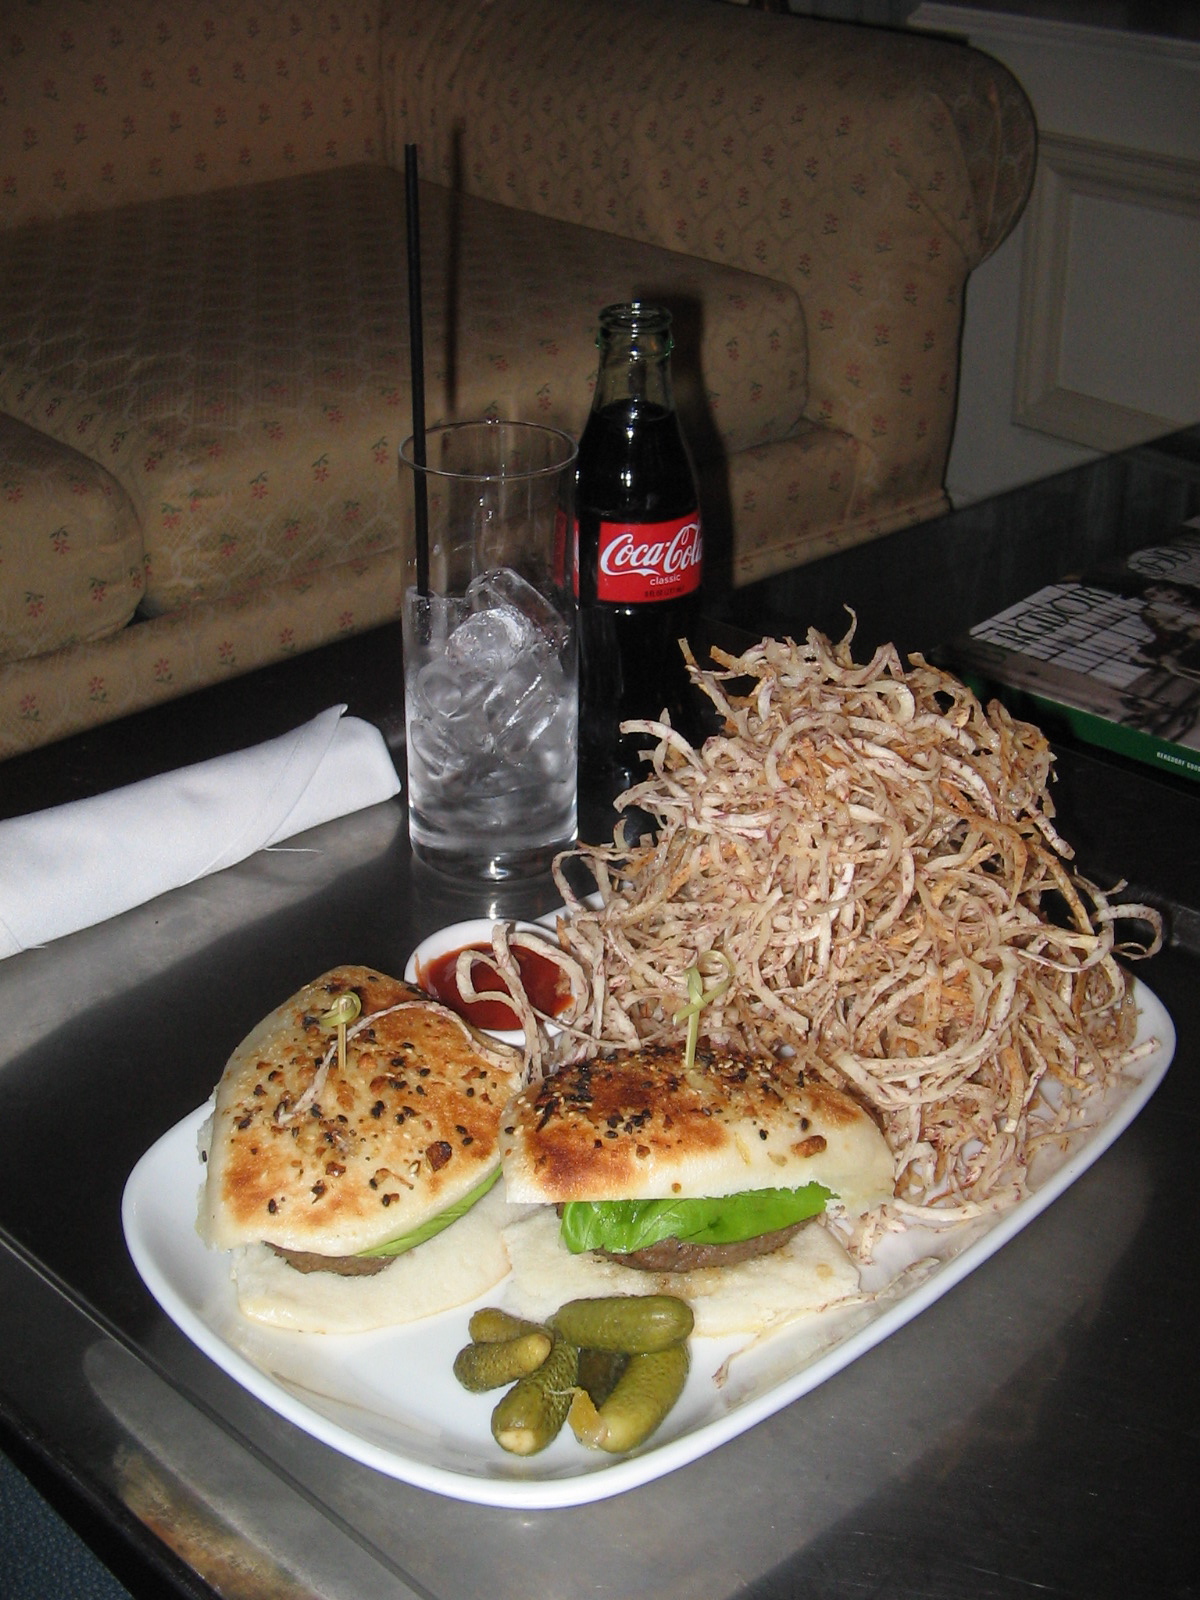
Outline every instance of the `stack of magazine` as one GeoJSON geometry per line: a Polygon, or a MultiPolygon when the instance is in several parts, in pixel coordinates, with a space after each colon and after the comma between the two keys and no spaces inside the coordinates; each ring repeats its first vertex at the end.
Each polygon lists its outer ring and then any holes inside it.
{"type": "Polygon", "coordinates": [[[1080,739],[1200,781],[1200,517],[1196,517],[1168,542],[1139,550],[1120,563],[1079,580],[1052,584],[979,624],[952,644],[948,653],[954,667],[983,691],[1018,690],[1049,723],[1066,724],[1080,739]]]}

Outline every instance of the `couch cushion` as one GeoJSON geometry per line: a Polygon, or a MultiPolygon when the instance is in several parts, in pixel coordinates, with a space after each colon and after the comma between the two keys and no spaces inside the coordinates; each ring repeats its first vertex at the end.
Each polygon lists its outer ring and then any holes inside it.
{"type": "Polygon", "coordinates": [[[142,547],[140,526],[124,490],[104,468],[74,450],[9,417],[0,415],[0,662],[35,656],[76,642],[98,640],[121,629],[131,618],[142,594],[142,547]]]}
{"type": "MultiPolygon", "coordinates": [[[[398,542],[402,515],[395,454],[410,424],[402,177],[383,167],[361,167],[32,225],[0,234],[0,408],[92,454],[125,485],[142,520],[147,557],[146,610],[151,614],[372,554],[398,542]]],[[[428,418],[501,414],[549,421],[577,433],[585,418],[594,370],[596,313],[611,300],[666,295],[677,305],[681,336],[676,368],[692,396],[697,453],[741,448],[789,435],[804,408],[806,345],[802,310],[793,291],[751,274],[425,186],[422,193],[428,418]]]]}
{"type": "MultiPolygon", "coordinates": [[[[78,643],[33,659],[0,663],[0,759],[92,726],[400,617],[403,588],[392,556],[382,555],[346,563],[319,583],[297,578],[270,588],[212,603],[201,603],[151,619],[136,618],[115,635],[97,644],[78,643]]],[[[403,737],[402,716],[384,728],[390,742],[403,737]]],[[[397,637],[394,654],[399,672],[400,645],[397,637]]]]}

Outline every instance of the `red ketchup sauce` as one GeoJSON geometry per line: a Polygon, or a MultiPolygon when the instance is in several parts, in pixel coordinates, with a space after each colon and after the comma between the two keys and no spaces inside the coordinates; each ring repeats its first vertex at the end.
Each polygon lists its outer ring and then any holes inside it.
{"type": "MultiPolygon", "coordinates": [[[[461,949],[490,951],[486,944],[474,944],[452,950],[421,966],[417,981],[428,992],[481,1029],[514,1030],[520,1026],[516,1013],[501,1001],[464,1001],[458,989],[455,970],[461,949]]],[[[530,949],[516,947],[513,951],[526,994],[534,1007],[545,1015],[555,1016],[565,1008],[570,998],[570,988],[560,969],[549,959],[530,949]]],[[[472,969],[472,981],[477,989],[509,991],[503,979],[482,964],[476,963],[472,969]]]]}

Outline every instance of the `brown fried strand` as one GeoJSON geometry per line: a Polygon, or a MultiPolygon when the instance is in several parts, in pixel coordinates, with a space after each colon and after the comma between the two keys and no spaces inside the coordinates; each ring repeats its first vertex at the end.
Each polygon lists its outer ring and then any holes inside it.
{"type": "Polygon", "coordinates": [[[1114,904],[1070,869],[1071,850],[1056,834],[1048,788],[1053,758],[1043,735],[916,655],[906,672],[892,646],[857,665],[849,652],[852,633],[835,646],[813,630],[804,644],[766,639],[738,658],[714,650],[718,670],[689,669],[724,719],[724,730],[697,749],[664,724],[644,724],[659,737],[648,777],[620,799],[659,819],[655,841],[577,849],[598,891],[585,899],[573,892],[560,860],[555,874],[567,908],[558,937],[580,968],[566,1038],[589,1049],[676,1036],[688,969],[712,970],[714,951],[731,963],[736,981],[701,1012],[701,1034],[716,1045],[799,1055],[828,1082],[851,1091],[878,1114],[896,1161],[898,1203],[956,1216],[1020,1198],[1033,1149],[1067,1125],[1082,1098],[1105,1086],[1129,1061],[1137,1014],[1115,954],[1150,955],[1161,943],[1161,919],[1151,907],[1114,904]],[[1141,923],[1146,938],[1117,947],[1117,919],[1141,923]]]}

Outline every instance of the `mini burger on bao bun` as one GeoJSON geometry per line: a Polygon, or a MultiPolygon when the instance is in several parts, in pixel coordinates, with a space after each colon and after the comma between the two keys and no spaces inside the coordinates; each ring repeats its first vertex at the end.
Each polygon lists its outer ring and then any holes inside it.
{"type": "Polygon", "coordinates": [[[857,1103],[789,1063],[700,1045],[690,1065],[682,1043],[621,1051],[569,1066],[518,1093],[501,1118],[500,1147],[508,1202],[540,1202],[541,1210],[505,1229],[518,1300],[526,1314],[537,1315],[553,1294],[674,1292],[694,1302],[698,1332],[753,1331],[854,1293],[858,1274],[828,1230],[803,1226],[829,1207],[858,1216],[890,1199],[893,1191],[893,1160],[877,1125],[857,1103]]]}
{"type": "Polygon", "coordinates": [[[487,1036],[413,986],[362,966],[336,967],[303,988],[261,1022],[232,1054],[215,1092],[213,1113],[202,1139],[207,1166],[198,1229],[209,1245],[229,1252],[241,1310],[256,1320],[306,1331],[351,1332],[412,1320],[470,1301],[508,1272],[500,1228],[506,1214],[499,1178],[498,1131],[502,1109],[521,1083],[521,1053],[487,1036]],[[344,1052],[328,1019],[352,995],[359,1015],[345,1030],[344,1052]]]}

